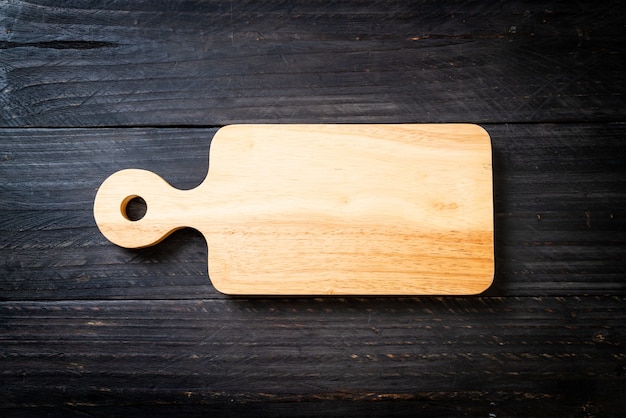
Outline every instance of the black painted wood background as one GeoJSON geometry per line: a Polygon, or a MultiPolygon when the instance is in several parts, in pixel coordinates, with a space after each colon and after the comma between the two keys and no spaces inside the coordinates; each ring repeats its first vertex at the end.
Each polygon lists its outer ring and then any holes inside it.
{"type": "Polygon", "coordinates": [[[621,416],[626,409],[626,96],[626,15],[619,1],[576,3],[569,2],[191,1],[34,1],[0,0],[0,403],[2,416],[134,415],[403,416],[621,416]],[[493,136],[496,272],[494,285],[480,297],[336,298],[232,298],[215,292],[207,275],[207,247],[199,233],[182,229],[156,247],[139,250],[118,249],[99,234],[92,216],[92,202],[100,182],[116,170],[132,167],[154,170],[180,189],[200,184],[206,172],[210,140],[220,125],[251,122],[272,123],[478,122],[493,136]]]}

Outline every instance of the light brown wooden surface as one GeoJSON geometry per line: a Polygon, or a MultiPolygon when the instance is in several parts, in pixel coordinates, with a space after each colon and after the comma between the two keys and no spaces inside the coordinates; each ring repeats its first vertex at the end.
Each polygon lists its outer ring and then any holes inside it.
{"type": "Polygon", "coordinates": [[[109,177],[99,189],[94,206],[94,215],[101,232],[116,245],[132,248],[154,245],[178,227],[197,228],[207,239],[209,276],[216,289],[229,294],[474,294],[485,290],[492,282],[494,269],[491,146],[488,134],[480,126],[465,124],[403,124],[399,125],[232,125],[220,129],[211,143],[209,173],[202,185],[187,191],[174,189],[154,173],[136,169],[123,170],[109,177]],[[147,212],[142,219],[130,222],[125,215],[125,204],[133,196],[141,196],[147,202],[147,212]]]}

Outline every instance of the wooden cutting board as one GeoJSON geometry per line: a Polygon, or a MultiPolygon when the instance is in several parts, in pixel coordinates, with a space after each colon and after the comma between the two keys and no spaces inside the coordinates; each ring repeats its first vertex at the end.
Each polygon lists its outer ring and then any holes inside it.
{"type": "Polygon", "coordinates": [[[477,294],[492,284],[494,268],[491,146],[489,135],[479,126],[468,124],[334,125],[284,125],[232,125],[220,129],[211,142],[209,172],[203,183],[193,190],[176,190],[153,172],[133,169],[119,171],[104,181],[97,194],[94,205],[94,216],[99,229],[112,242],[123,247],[137,248],[156,244],[177,228],[192,227],[200,231],[207,240],[209,278],[219,291],[229,294],[303,295],[336,294],[371,295],[443,294],[477,294]],[[146,201],[147,211],[141,220],[129,221],[126,212],[126,204],[137,195],[146,201]]]}

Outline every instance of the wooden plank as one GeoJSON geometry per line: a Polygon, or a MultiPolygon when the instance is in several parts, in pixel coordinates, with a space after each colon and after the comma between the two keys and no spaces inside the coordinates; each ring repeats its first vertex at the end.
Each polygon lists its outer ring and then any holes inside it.
{"type": "Polygon", "coordinates": [[[430,122],[489,122],[625,120],[626,99],[623,93],[626,65],[621,1],[601,2],[590,7],[571,4],[556,7],[552,2],[472,2],[432,4],[428,2],[395,3],[392,7],[376,1],[319,3],[313,2],[260,2],[248,1],[154,2],[139,5],[121,2],[92,3],[11,1],[0,8],[0,126],[54,126],[219,125],[242,123],[376,122],[381,123],[430,122]]]}
{"type": "MultiPolygon", "coordinates": [[[[93,199],[100,183],[113,172],[131,167],[157,171],[176,188],[196,187],[207,174],[206,161],[213,129],[3,129],[0,147],[0,248],[0,298],[5,300],[122,299],[171,299],[220,298],[207,278],[207,250],[202,235],[192,230],[178,231],[156,247],[139,250],[126,250],[112,245],[98,232],[92,214],[93,199]]],[[[626,290],[626,168],[622,163],[626,154],[623,124],[519,125],[484,125],[492,138],[494,171],[496,274],[494,284],[487,292],[491,295],[624,295],[626,290]]]]}
{"type": "MultiPolygon", "coordinates": [[[[413,408],[433,413],[452,408],[506,416],[535,413],[532,409],[543,404],[541,413],[572,416],[587,408],[611,416],[619,415],[625,405],[622,394],[626,388],[624,338],[626,327],[623,297],[465,298],[431,298],[231,299],[182,301],[2,302],[0,308],[3,326],[0,395],[4,407],[19,408],[59,407],[75,411],[106,405],[109,411],[124,407],[194,405],[201,410],[220,404],[245,410],[262,402],[315,405],[326,402],[324,411],[329,412],[335,402],[361,401],[361,405],[343,405],[348,416],[355,416],[367,407],[380,408],[379,401],[405,401],[403,412],[413,408]]],[[[300,407],[295,407],[305,415],[312,415],[300,407]]]]}
{"type": "Polygon", "coordinates": [[[200,230],[208,245],[208,270],[213,286],[222,293],[246,295],[324,295],[333,294],[366,295],[452,295],[481,293],[491,285],[494,272],[492,153],[489,134],[476,124],[248,124],[223,127],[212,137],[209,174],[200,185],[190,190],[175,189],[153,171],[127,169],[114,173],[100,185],[94,203],[94,217],[99,229],[111,242],[126,248],[143,248],[160,242],[172,232],[186,226],[200,230]],[[148,209],[137,218],[129,217],[127,205],[140,197],[148,209]]]}

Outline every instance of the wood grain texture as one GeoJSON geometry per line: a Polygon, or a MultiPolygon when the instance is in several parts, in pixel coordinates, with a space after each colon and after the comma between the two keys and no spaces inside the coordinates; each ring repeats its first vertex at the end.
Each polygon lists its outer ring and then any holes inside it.
{"type": "Polygon", "coordinates": [[[0,1],[0,416],[354,416],[543,416],[622,417],[626,406],[626,309],[626,169],[624,76],[626,43],[623,6],[617,1],[596,3],[512,2],[245,1],[157,0],[151,2],[50,0],[0,1]],[[480,123],[493,137],[496,275],[493,286],[482,297],[408,298],[233,298],[217,293],[206,276],[207,247],[201,234],[191,229],[179,230],[155,247],[132,251],[113,246],[96,230],[91,202],[103,177],[130,166],[157,172],[176,188],[193,189],[206,175],[210,142],[219,125],[235,123],[417,123],[450,122],[480,123]]]}
{"type": "Polygon", "coordinates": [[[495,200],[496,278],[487,298],[233,299],[216,293],[206,276],[207,251],[202,235],[191,230],[181,230],[154,247],[130,251],[111,245],[97,230],[90,206],[102,178],[129,165],[159,172],[175,187],[187,190],[198,185],[207,174],[207,155],[214,129],[2,129],[0,176],[3,180],[0,196],[0,286],[1,390],[2,410],[16,416],[44,413],[54,416],[80,413],[107,416],[128,412],[165,416],[179,410],[193,416],[206,413],[278,416],[327,416],[339,411],[343,416],[420,414],[431,416],[464,414],[535,415],[537,410],[550,414],[619,416],[625,384],[624,315],[626,240],[626,168],[621,162],[625,153],[623,124],[541,125],[487,125],[493,143],[495,200]]]}
{"type": "MultiPolygon", "coordinates": [[[[1,263],[0,280],[3,299],[19,300],[106,299],[179,299],[220,297],[207,279],[207,250],[202,235],[192,230],[179,230],[157,246],[138,250],[125,250],[112,245],[98,232],[92,213],[94,197],[102,179],[115,172],[131,166],[160,173],[174,188],[189,189],[198,186],[207,175],[207,157],[215,129],[6,129],[1,131],[0,178],[9,180],[2,183],[0,198],[1,263]]],[[[491,295],[555,296],[592,294],[599,295],[624,295],[626,271],[626,168],[622,162],[626,152],[623,124],[538,125],[483,125],[491,135],[493,147],[496,273],[491,295]]]]}
{"type": "Polygon", "coordinates": [[[475,124],[342,124],[268,125],[231,125],[218,130],[211,144],[211,160],[207,177],[200,185],[190,190],[175,189],[154,172],[129,168],[115,173],[102,182],[94,202],[94,217],[100,231],[115,244],[128,248],[139,248],[154,245],[176,230],[188,226],[200,231],[207,241],[209,278],[216,289],[226,294],[305,295],[338,294],[364,295],[447,294],[479,294],[491,285],[494,272],[492,161],[491,142],[486,131],[475,124]],[[141,219],[131,219],[127,213],[127,203],[140,196],[147,204],[147,211],[141,219]]]}
{"type": "MultiPolygon", "coordinates": [[[[295,402],[361,401],[376,409],[384,401],[408,401],[413,409],[454,415],[468,411],[481,415],[534,415],[539,404],[544,414],[577,415],[585,408],[611,412],[623,405],[620,395],[624,380],[623,337],[623,297],[549,298],[430,298],[241,299],[170,301],[21,302],[0,304],[3,329],[14,330],[14,338],[3,341],[2,372],[4,400],[9,407],[36,405],[52,396],[67,409],[77,401],[76,410],[99,412],[94,406],[178,404],[182,405],[227,403],[234,411],[258,408],[279,409],[278,404],[291,401],[293,410],[308,415],[304,405],[294,406],[295,402]],[[448,401],[458,397],[465,410],[448,401]]],[[[345,412],[365,411],[364,405],[345,412]]]]}
{"type": "Polygon", "coordinates": [[[237,123],[337,123],[491,122],[623,120],[626,115],[624,29],[620,1],[601,2],[593,6],[528,2],[397,2],[389,6],[377,1],[339,2],[226,1],[84,2],[38,1],[6,1],[0,9],[0,126],[60,126],[223,125],[237,123]]]}

